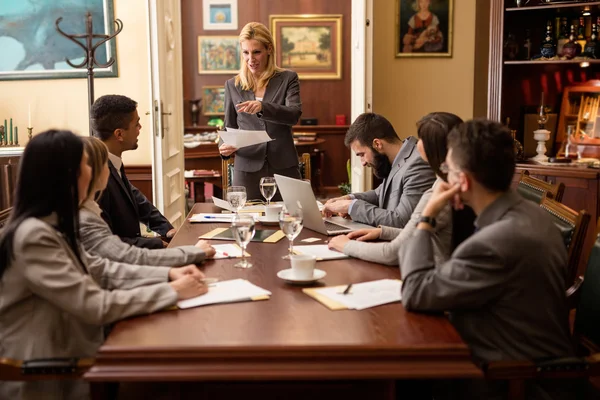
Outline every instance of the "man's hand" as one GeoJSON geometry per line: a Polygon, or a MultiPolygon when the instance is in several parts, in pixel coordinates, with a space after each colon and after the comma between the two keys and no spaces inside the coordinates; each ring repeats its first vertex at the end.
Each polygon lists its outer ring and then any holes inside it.
{"type": "Polygon", "coordinates": [[[435,218],[444,207],[445,207],[451,200],[455,209],[461,209],[463,206],[459,196],[460,187],[459,183],[453,186],[443,181],[438,183],[432,194],[430,199],[424,209],[421,215],[435,218]]]}
{"type": "Polygon", "coordinates": [[[374,228],[370,229],[361,229],[351,232],[347,235],[349,239],[354,239],[358,241],[370,241],[378,239],[381,236],[382,230],[381,228],[374,228]]]}
{"type": "Polygon", "coordinates": [[[199,240],[194,246],[200,249],[205,253],[207,258],[211,258],[216,254],[216,250],[205,240],[199,240]]]}
{"type": "Polygon", "coordinates": [[[350,195],[345,195],[343,196],[342,196],[334,198],[327,200],[328,201],[324,204],[327,204],[342,200],[351,200],[351,199],[350,195]]]}
{"type": "Polygon", "coordinates": [[[171,287],[177,292],[178,300],[183,300],[199,296],[208,292],[208,286],[203,282],[196,279],[190,275],[185,275],[171,282],[170,283],[171,287]]]}
{"type": "Polygon", "coordinates": [[[247,101],[237,104],[236,105],[236,109],[238,112],[242,112],[251,114],[255,114],[261,111],[262,111],[262,102],[257,100],[249,100],[251,101],[247,101]]]}
{"type": "Polygon", "coordinates": [[[171,268],[169,271],[169,278],[172,282],[184,276],[190,276],[200,282],[202,278],[206,276],[199,270],[195,264],[190,264],[185,266],[177,268],[171,268]]]}
{"type": "Polygon", "coordinates": [[[177,230],[174,228],[170,230],[166,233],[165,237],[166,236],[167,238],[171,238],[176,234],[177,230]]]}
{"type": "Polygon", "coordinates": [[[327,202],[324,206],[323,211],[322,209],[322,214],[328,217],[334,214],[345,215],[343,214],[348,214],[349,207],[353,200],[339,200],[334,202],[327,202]]]}
{"type": "Polygon", "coordinates": [[[340,235],[331,239],[328,243],[328,248],[336,250],[343,253],[343,249],[346,243],[347,243],[351,240],[348,236],[344,235],[340,235]]]}
{"type": "Polygon", "coordinates": [[[228,145],[224,143],[219,147],[219,151],[221,155],[227,157],[234,153],[236,150],[237,152],[237,148],[231,145],[228,145]]]}

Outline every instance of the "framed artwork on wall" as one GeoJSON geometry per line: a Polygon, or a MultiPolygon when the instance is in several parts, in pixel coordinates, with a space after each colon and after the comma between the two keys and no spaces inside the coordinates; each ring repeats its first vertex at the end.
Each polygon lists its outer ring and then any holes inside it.
{"type": "Polygon", "coordinates": [[[237,0],[203,0],[203,30],[238,30],[237,0]]]}
{"type": "Polygon", "coordinates": [[[271,29],[274,39],[276,51],[276,61],[278,66],[295,71],[301,79],[341,79],[342,49],[341,43],[342,21],[342,15],[270,15],[270,21],[271,29]]]}
{"type": "Polygon", "coordinates": [[[396,57],[452,57],[453,18],[453,0],[396,0],[396,49],[395,47],[396,57]]]}
{"type": "Polygon", "coordinates": [[[198,36],[198,66],[199,74],[234,74],[238,72],[240,68],[240,54],[238,36],[198,36]]]}
{"type": "Polygon", "coordinates": [[[204,105],[204,109],[203,114],[207,116],[224,115],[224,102],[225,90],[224,86],[203,86],[202,91],[202,101],[204,105]]]}
{"type": "MultiPolygon", "coordinates": [[[[81,47],[59,34],[55,27],[56,19],[63,17],[59,27],[68,34],[86,34],[86,13],[91,12],[94,34],[112,34],[115,30],[113,0],[70,0],[68,7],[55,0],[39,0],[34,2],[18,1],[0,1],[0,46],[2,53],[0,60],[0,80],[58,79],[71,78],[87,78],[86,68],[79,69],[70,67],[64,60],[67,59],[76,65],[82,63],[86,55],[81,47]]],[[[110,68],[94,68],[94,77],[114,77],[118,75],[115,40],[110,40],[96,50],[96,59],[103,65],[112,57],[116,61],[110,68]]]]}

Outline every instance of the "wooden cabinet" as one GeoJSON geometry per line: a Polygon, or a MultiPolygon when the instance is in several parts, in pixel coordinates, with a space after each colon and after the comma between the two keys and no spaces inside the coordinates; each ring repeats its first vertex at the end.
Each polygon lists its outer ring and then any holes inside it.
{"type": "Polygon", "coordinates": [[[12,207],[14,198],[14,191],[16,186],[18,167],[22,150],[17,151],[9,149],[1,149],[3,150],[0,154],[0,212],[9,208],[12,207]]]}

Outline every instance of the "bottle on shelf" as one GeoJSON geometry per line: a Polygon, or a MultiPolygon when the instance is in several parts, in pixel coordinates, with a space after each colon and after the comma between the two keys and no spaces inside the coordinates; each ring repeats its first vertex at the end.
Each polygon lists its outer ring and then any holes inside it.
{"type": "Polygon", "coordinates": [[[568,21],[566,17],[562,17],[561,19],[560,17],[560,30],[558,35],[557,46],[557,55],[562,56],[562,50],[564,46],[569,40],[569,34],[568,21]]]}
{"type": "Polygon", "coordinates": [[[540,51],[541,57],[548,58],[552,58],[556,56],[556,43],[553,36],[552,31],[552,25],[551,21],[547,21],[546,32],[544,39],[542,41],[540,51]]]}
{"type": "Polygon", "coordinates": [[[579,19],[579,21],[577,29],[577,37],[576,39],[582,49],[584,48],[586,43],[585,26],[585,19],[582,15],[579,19]]]}
{"type": "Polygon", "coordinates": [[[530,60],[532,57],[532,50],[531,33],[530,29],[526,29],[525,34],[525,38],[522,45],[521,50],[520,59],[525,60],[530,60]]]}
{"type": "Polygon", "coordinates": [[[580,44],[575,40],[576,36],[575,29],[575,25],[571,25],[571,32],[569,37],[569,41],[563,46],[562,52],[562,56],[568,58],[566,59],[571,59],[581,54],[582,49],[580,44]]]}
{"type": "Polygon", "coordinates": [[[516,139],[517,130],[514,130],[510,129],[510,117],[506,117],[506,126],[510,131],[513,140],[513,144],[515,156],[516,161],[520,161],[524,160],[524,149],[522,144],[516,139]]]}
{"type": "Polygon", "coordinates": [[[519,47],[514,34],[510,32],[507,34],[507,38],[504,43],[504,47],[503,54],[505,60],[516,60],[519,51],[519,47]]]}
{"type": "Polygon", "coordinates": [[[592,26],[592,30],[591,35],[588,41],[586,42],[582,56],[593,58],[600,58],[600,46],[598,43],[598,32],[597,30],[598,28],[595,22],[592,26]]]}

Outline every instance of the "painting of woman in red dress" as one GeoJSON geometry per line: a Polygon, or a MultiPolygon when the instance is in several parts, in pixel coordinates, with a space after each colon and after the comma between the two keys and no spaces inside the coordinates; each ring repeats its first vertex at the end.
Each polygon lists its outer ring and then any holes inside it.
{"type": "Polygon", "coordinates": [[[451,24],[451,0],[399,0],[400,5],[399,9],[400,17],[398,53],[423,53],[424,56],[428,53],[437,53],[437,55],[450,55],[450,45],[449,40],[451,40],[450,28],[451,24]]]}

